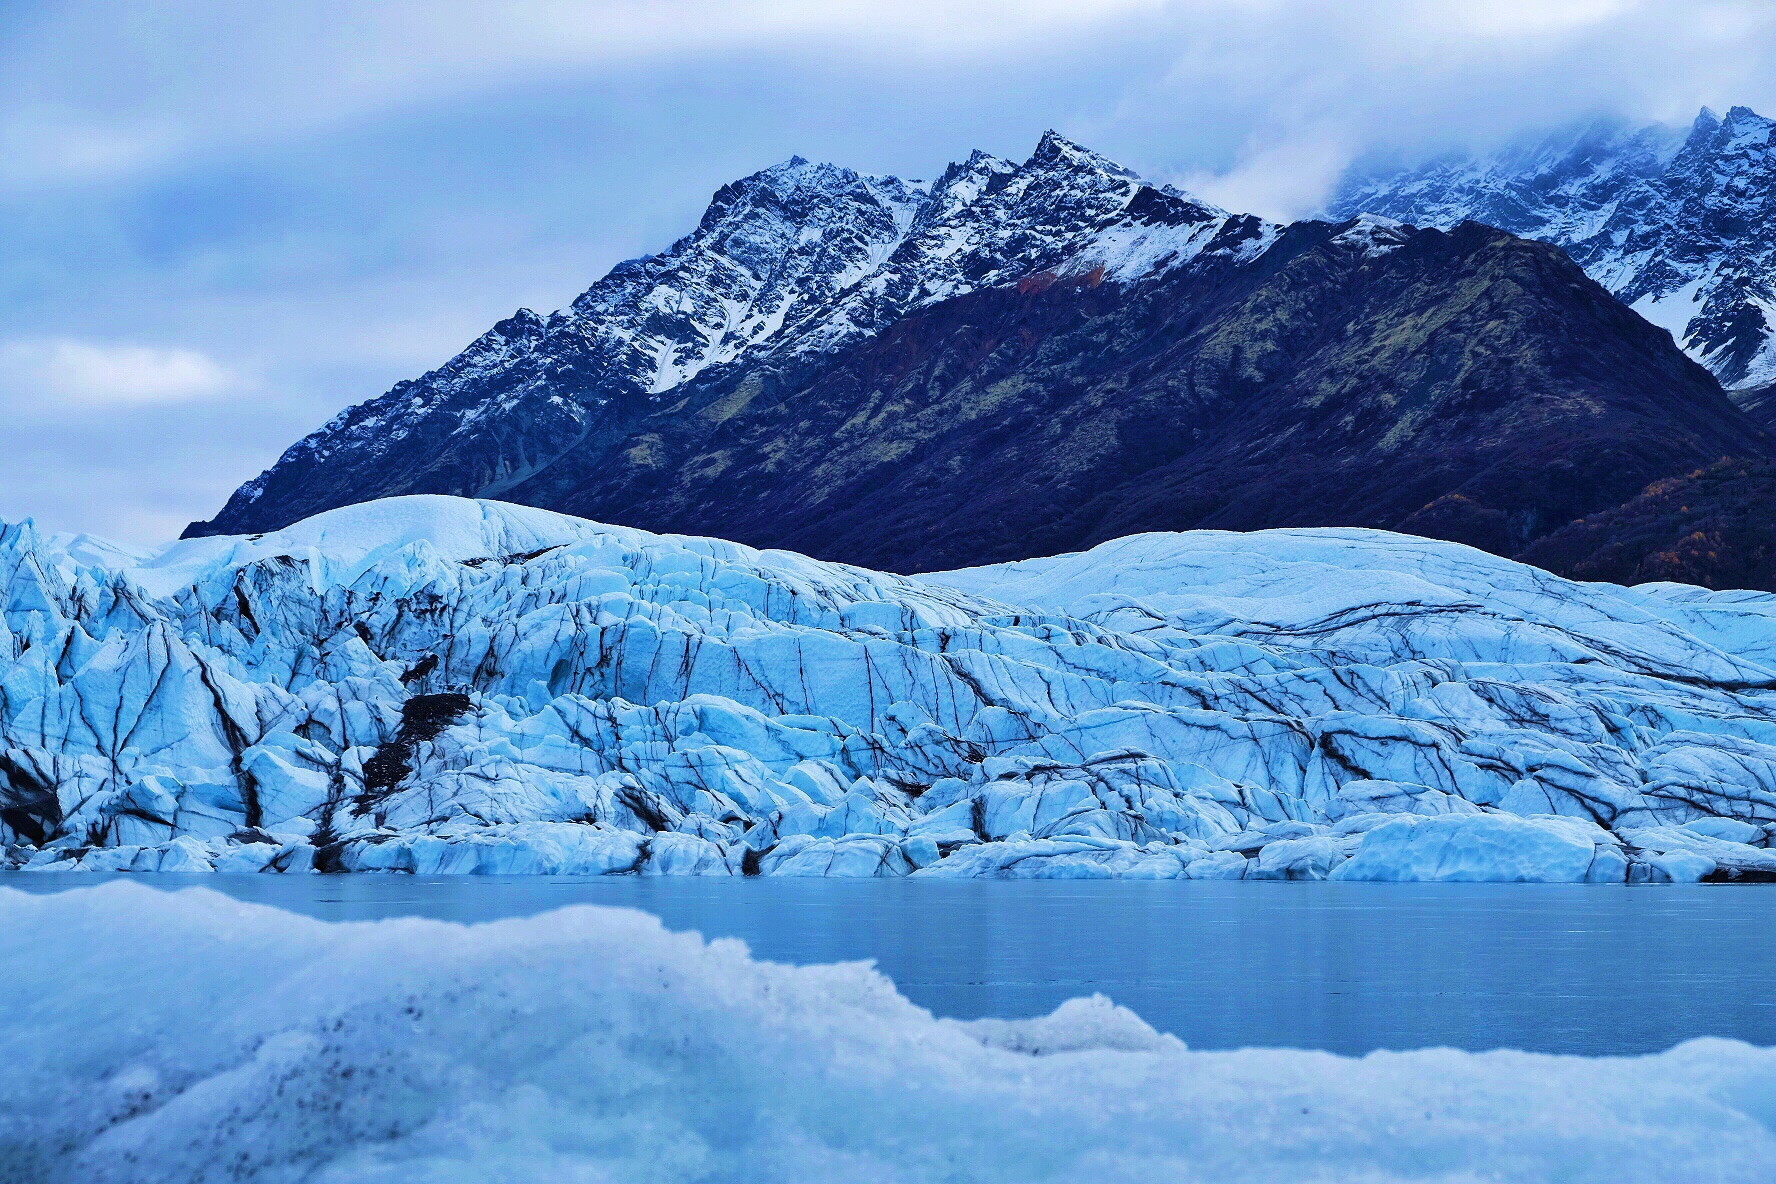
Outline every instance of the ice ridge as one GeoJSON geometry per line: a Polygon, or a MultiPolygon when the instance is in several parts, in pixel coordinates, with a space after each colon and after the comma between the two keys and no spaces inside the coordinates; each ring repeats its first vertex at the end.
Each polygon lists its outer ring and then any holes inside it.
{"type": "Polygon", "coordinates": [[[1776,595],[1579,584],[1457,545],[1358,529],[1136,535],[1072,555],[913,579],[702,538],[650,534],[496,502],[414,495],[333,510],[272,534],[188,540],[142,554],[9,524],[0,533],[0,840],[7,865],[35,869],[838,875],[1372,878],[1658,881],[1776,876],[1776,595]]]}

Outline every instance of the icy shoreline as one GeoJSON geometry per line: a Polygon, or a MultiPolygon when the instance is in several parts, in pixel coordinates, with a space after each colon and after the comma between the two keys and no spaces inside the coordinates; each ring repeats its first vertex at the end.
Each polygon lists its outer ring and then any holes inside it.
{"type": "Polygon", "coordinates": [[[588,907],[472,927],[417,919],[331,925],[195,889],[174,894],[118,881],[41,897],[0,888],[0,968],[15,1000],[0,1031],[0,1159],[17,1182],[94,1181],[754,1181],[1268,1181],[1761,1181],[1776,1158],[1775,1051],[1724,1040],[1695,1040],[1653,1057],[1599,1058],[1428,1050],[1350,1058],[1287,1049],[1198,1054],[1103,999],[1077,1000],[1036,1021],[934,1020],[864,964],[794,967],[755,961],[740,943],[668,933],[644,913],[588,907]]]}
{"type": "Polygon", "coordinates": [[[1632,883],[1776,877],[1776,595],[1582,584],[1451,544],[1360,529],[1134,535],[1080,554],[908,579],[709,539],[651,535],[501,503],[410,496],[336,510],[270,535],[197,539],[138,554],[85,538],[42,538],[27,524],[0,528],[0,866],[30,870],[1421,879],[1632,883]]]}

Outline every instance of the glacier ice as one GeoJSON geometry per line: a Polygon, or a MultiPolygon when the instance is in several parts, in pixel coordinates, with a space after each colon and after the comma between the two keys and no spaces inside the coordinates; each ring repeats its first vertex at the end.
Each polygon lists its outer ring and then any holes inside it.
{"type": "Polygon", "coordinates": [[[1193,1051],[1101,997],[1073,1000],[1039,1019],[956,1021],[933,1018],[865,963],[796,967],[753,960],[740,942],[672,933],[642,912],[586,907],[475,926],[416,919],[330,924],[194,889],[171,893],[118,881],[44,896],[0,888],[0,973],[9,988],[9,1020],[0,1031],[0,1176],[33,1184],[242,1181],[417,1182],[901,1182],[1248,1181],[1765,1182],[1776,1156],[1771,1107],[1776,1050],[1709,1038],[1646,1057],[1602,1058],[1440,1049],[1346,1057],[1302,1050],[1193,1051]]]}
{"type": "Polygon", "coordinates": [[[1520,817],[1507,814],[1455,815],[1432,817],[1402,815],[1365,834],[1353,857],[1337,866],[1331,877],[1343,880],[1434,881],[1618,882],[1624,879],[1627,865],[1618,845],[1593,822],[1557,817],[1520,817]]]}
{"type": "Polygon", "coordinates": [[[1574,583],[1457,545],[1359,529],[1133,535],[1077,554],[910,579],[702,538],[657,535],[494,502],[416,495],[332,510],[273,534],[186,540],[146,553],[38,534],[28,522],[0,527],[0,842],[6,867],[61,870],[1067,877],[1437,878],[1611,881],[1776,878],[1776,595],[1574,583]]]}

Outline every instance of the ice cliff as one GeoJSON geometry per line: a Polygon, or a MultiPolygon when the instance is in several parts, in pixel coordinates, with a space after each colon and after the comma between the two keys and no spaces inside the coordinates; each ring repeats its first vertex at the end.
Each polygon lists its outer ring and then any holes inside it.
{"type": "Polygon", "coordinates": [[[29,869],[683,874],[1508,879],[1631,882],[1776,876],[1776,595],[1579,584],[1457,545],[1359,529],[1138,535],[1079,554],[912,579],[700,538],[648,534],[494,502],[416,495],[333,510],[272,534],[187,540],[144,554],[11,524],[0,535],[0,836],[6,864],[29,869]]]}

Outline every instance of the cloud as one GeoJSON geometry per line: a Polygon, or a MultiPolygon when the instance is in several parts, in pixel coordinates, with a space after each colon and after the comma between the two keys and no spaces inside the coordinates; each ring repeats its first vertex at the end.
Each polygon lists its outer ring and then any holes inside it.
{"type": "Polygon", "coordinates": [[[0,521],[32,516],[49,528],[88,531],[136,543],[155,543],[174,537],[194,515],[189,508],[219,502],[239,479],[242,448],[271,422],[291,429],[286,416],[264,414],[251,400],[229,397],[246,385],[240,377],[201,350],[49,337],[0,343],[0,420],[8,447],[0,467],[0,521]]]}
{"type": "Polygon", "coordinates": [[[668,246],[723,183],[795,153],[874,171],[926,177],[976,147],[1021,157],[1049,125],[1154,178],[1182,184],[1225,206],[1284,218],[1309,213],[1349,158],[1378,148],[1406,154],[1494,142],[1600,111],[1685,122],[1701,104],[1776,110],[1776,3],[1759,0],[621,0],[294,0],[270,5],[217,0],[12,0],[0,40],[0,326],[0,402],[13,446],[0,470],[0,519],[28,512],[61,526],[118,532],[140,540],[214,512],[228,492],[336,411],[436,365],[514,307],[559,308],[620,258],[668,246]]]}
{"type": "Polygon", "coordinates": [[[1277,219],[1289,220],[1314,214],[1354,154],[1348,130],[1334,127],[1305,130],[1273,143],[1255,145],[1241,154],[1235,166],[1223,172],[1197,171],[1178,178],[1181,187],[1229,210],[1258,212],[1277,219]]]}
{"type": "Polygon", "coordinates": [[[118,6],[113,0],[71,0],[43,6],[36,21],[18,21],[0,68],[0,182],[19,186],[115,175],[160,165],[170,158],[329,126],[394,109],[549,79],[560,81],[607,71],[644,69],[718,55],[795,54],[903,65],[1012,57],[1077,30],[1162,11],[1166,0],[745,0],[520,0],[492,6],[473,0],[392,0],[371,6],[347,0],[244,6],[230,0],[172,0],[149,7],[118,6]]]}
{"type": "Polygon", "coordinates": [[[63,337],[39,340],[16,341],[0,345],[0,391],[15,413],[35,415],[179,402],[214,395],[238,383],[229,370],[201,352],[189,349],[99,343],[63,337]]]}
{"type": "Polygon", "coordinates": [[[267,402],[261,384],[198,349],[52,337],[0,343],[0,415],[7,447],[0,469],[0,521],[31,517],[47,528],[91,532],[138,545],[174,539],[187,522],[211,512],[234,488],[310,427],[320,409],[290,393],[267,402]]]}
{"type": "Polygon", "coordinates": [[[1324,189],[1347,160],[1370,150],[1410,156],[1457,147],[1491,147],[1524,132],[1544,131],[1608,111],[1632,118],[1687,123],[1702,104],[1776,108],[1776,6],[1764,0],[1287,0],[1229,0],[1216,20],[1168,7],[1172,22],[1151,35],[1174,49],[1165,69],[1133,79],[1117,106],[1094,121],[1105,150],[1119,150],[1146,169],[1271,216],[1295,216],[1315,209],[1314,188],[1324,189]]]}
{"type": "Polygon", "coordinates": [[[195,403],[118,405],[101,415],[48,417],[7,425],[8,453],[0,469],[0,521],[34,517],[45,529],[89,532],[133,544],[155,544],[175,538],[189,521],[213,513],[243,476],[243,451],[260,451],[252,445],[283,427],[283,444],[294,439],[293,426],[280,415],[267,416],[249,400],[213,399],[195,403]]]}
{"type": "Polygon", "coordinates": [[[1696,93],[1760,78],[1766,95],[1776,8],[1764,0],[851,0],[515,0],[498,6],[464,0],[319,1],[244,6],[230,0],[171,0],[150,6],[99,0],[40,4],[33,19],[18,18],[0,55],[0,179],[37,184],[150,169],[180,156],[307,132],[394,110],[545,81],[583,80],[617,71],[668,71],[690,65],[717,73],[742,58],[784,60],[792,72],[835,62],[871,74],[887,69],[928,73],[1080,54],[1062,76],[1088,69],[1126,78],[1131,104],[1156,102],[1189,118],[1224,106],[1241,109],[1253,127],[1417,108],[1443,113],[1465,89],[1505,100],[1502,110],[1471,104],[1459,123],[1486,123],[1489,111],[1520,116],[1525,98],[1557,110],[1628,99],[1638,107],[1700,104],[1696,93]]]}

